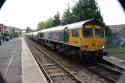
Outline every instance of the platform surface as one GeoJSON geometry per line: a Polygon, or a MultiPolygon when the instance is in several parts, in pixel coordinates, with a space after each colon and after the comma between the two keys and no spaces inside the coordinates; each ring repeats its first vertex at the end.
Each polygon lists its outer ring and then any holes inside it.
{"type": "Polygon", "coordinates": [[[104,51],[108,53],[106,56],[103,56],[103,59],[109,61],[109,62],[114,64],[119,67],[125,70],[125,55],[120,54],[110,49],[105,49],[104,51]]]}
{"type": "Polygon", "coordinates": [[[16,38],[7,42],[2,42],[2,45],[0,47],[0,83],[22,83],[22,72],[21,68],[22,70],[21,65],[21,51],[22,47],[21,40],[22,42],[21,38],[16,38]]]}
{"type": "Polygon", "coordinates": [[[119,67],[125,70],[125,61],[114,56],[104,56],[103,59],[106,60],[111,63],[114,64],[119,67]]]}
{"type": "Polygon", "coordinates": [[[35,60],[28,47],[26,43],[22,37],[22,83],[47,83],[47,81],[45,77],[38,66],[38,65],[35,60]]]}
{"type": "Polygon", "coordinates": [[[7,42],[2,42],[2,45],[0,47],[0,83],[47,83],[47,81],[44,76],[40,69],[39,68],[37,64],[28,47],[26,43],[23,38],[19,37],[21,38],[15,38],[7,42]]]}

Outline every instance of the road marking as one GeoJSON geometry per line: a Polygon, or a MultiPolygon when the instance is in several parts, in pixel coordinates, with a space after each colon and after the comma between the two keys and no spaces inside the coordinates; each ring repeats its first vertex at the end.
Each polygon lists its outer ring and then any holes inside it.
{"type": "Polygon", "coordinates": [[[10,60],[5,72],[3,77],[5,78],[5,76],[11,64],[12,60],[14,56],[15,55],[13,55],[10,60]]]}

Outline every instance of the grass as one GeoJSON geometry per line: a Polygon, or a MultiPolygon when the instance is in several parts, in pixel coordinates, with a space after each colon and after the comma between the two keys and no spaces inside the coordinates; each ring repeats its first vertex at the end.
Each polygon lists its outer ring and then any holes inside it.
{"type": "Polygon", "coordinates": [[[120,53],[120,54],[125,55],[125,48],[121,47],[116,47],[111,49],[114,51],[120,53]]]}

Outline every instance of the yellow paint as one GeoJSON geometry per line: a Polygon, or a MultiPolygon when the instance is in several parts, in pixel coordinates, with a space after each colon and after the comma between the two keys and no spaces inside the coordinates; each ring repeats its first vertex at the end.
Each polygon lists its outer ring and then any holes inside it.
{"type": "MultiPolygon", "coordinates": [[[[82,27],[80,28],[79,29],[79,37],[76,37],[72,36],[72,30],[69,31],[69,39],[68,44],[72,46],[78,47],[82,50],[80,51],[98,51],[104,48],[101,47],[105,45],[105,38],[97,38],[93,37],[89,38],[84,38],[83,35],[83,27],[82,27]]],[[[89,28],[93,28],[92,25],[86,25],[85,27],[89,28]]],[[[94,25],[95,26],[98,28],[102,28],[102,27],[94,25]]],[[[95,30],[92,31],[94,32],[93,35],[95,35],[95,30]]]]}

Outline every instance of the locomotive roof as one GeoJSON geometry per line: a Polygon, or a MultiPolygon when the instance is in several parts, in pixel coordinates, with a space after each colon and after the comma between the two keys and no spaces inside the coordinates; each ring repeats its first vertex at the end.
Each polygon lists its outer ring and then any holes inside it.
{"type": "Polygon", "coordinates": [[[88,20],[79,22],[71,24],[66,25],[64,25],[68,27],[68,29],[71,29],[80,28],[84,25],[89,24],[97,24],[103,26],[103,24],[99,21],[94,19],[90,19],[88,20]]]}
{"type": "Polygon", "coordinates": [[[27,35],[32,35],[32,34],[36,35],[41,31],[37,31],[33,32],[27,33],[27,35]]]}
{"type": "Polygon", "coordinates": [[[44,32],[53,31],[62,30],[66,28],[63,26],[55,26],[57,27],[47,28],[49,29],[40,30],[40,32],[44,32]]]}
{"type": "Polygon", "coordinates": [[[79,22],[65,25],[63,26],[59,26],[46,29],[40,31],[40,32],[44,32],[55,31],[63,30],[67,27],[69,29],[73,29],[80,28],[84,25],[89,24],[97,24],[103,26],[103,24],[99,21],[94,19],[90,19],[88,20],[79,22]]]}
{"type": "Polygon", "coordinates": [[[33,32],[33,34],[39,34],[37,33],[41,31],[35,31],[37,32],[33,32]]]}

